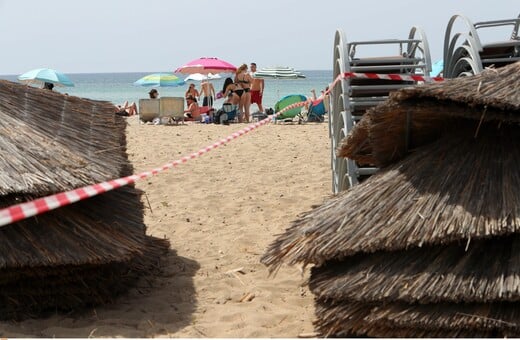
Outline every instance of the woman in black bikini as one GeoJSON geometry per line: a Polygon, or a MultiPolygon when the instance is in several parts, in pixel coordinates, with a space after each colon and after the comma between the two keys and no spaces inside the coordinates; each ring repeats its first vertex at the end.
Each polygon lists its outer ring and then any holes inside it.
{"type": "Polygon", "coordinates": [[[251,97],[250,90],[252,79],[250,75],[247,71],[247,64],[243,64],[236,70],[235,82],[240,86],[241,90],[237,89],[235,93],[240,96],[239,112],[240,110],[239,122],[249,122],[250,113],[251,97]]]}
{"type": "Polygon", "coordinates": [[[238,105],[240,101],[240,97],[237,93],[237,91],[241,91],[243,90],[238,90],[238,87],[234,84],[232,79],[228,77],[228,78],[225,79],[222,91],[224,99],[225,98],[229,98],[227,97],[231,94],[232,98],[231,99],[232,104],[237,105],[238,105]]]}

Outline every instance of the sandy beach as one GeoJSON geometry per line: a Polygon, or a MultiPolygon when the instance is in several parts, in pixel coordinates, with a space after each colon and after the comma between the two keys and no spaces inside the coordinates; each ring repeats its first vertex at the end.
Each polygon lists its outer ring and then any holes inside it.
{"type": "MultiPolygon", "coordinates": [[[[313,298],[306,285],[309,270],[284,266],[273,278],[259,260],[267,247],[299,214],[322,202],[331,193],[330,174],[330,149],[327,122],[302,124],[268,124],[179,167],[138,182],[136,186],[144,191],[145,221],[149,235],[169,239],[171,246],[162,275],[154,280],[142,282],[112,304],[68,315],[58,314],[45,318],[0,322],[0,336],[5,337],[294,337],[312,334],[314,313],[313,298]]],[[[137,173],[155,168],[205,147],[248,125],[189,124],[174,126],[137,124],[137,117],[129,117],[127,131],[128,155],[137,173]]]]}

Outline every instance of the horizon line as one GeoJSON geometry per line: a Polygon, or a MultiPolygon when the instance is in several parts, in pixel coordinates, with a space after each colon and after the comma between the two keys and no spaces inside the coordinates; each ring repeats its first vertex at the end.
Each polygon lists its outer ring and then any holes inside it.
{"type": "MultiPolygon", "coordinates": [[[[112,72],[104,71],[106,72],[101,72],[95,71],[97,72],[62,72],[69,75],[78,74],[110,74],[131,73],[143,73],[147,74],[150,73],[167,72],[169,71],[118,71],[112,72]]],[[[298,69],[298,71],[333,71],[333,69],[298,69]]],[[[23,73],[23,72],[19,74],[0,74],[0,76],[18,76],[23,73]]],[[[176,73],[174,72],[170,72],[174,74],[176,73]]]]}

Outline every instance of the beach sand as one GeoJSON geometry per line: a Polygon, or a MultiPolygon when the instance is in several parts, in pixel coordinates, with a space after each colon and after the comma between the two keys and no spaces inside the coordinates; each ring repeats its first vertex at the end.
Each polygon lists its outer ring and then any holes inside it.
{"type": "MultiPolygon", "coordinates": [[[[150,282],[142,282],[112,304],[69,315],[57,314],[45,318],[0,322],[0,337],[295,337],[312,334],[314,314],[313,297],[307,287],[308,269],[283,266],[273,278],[259,259],[276,235],[284,231],[299,214],[322,202],[331,193],[330,148],[327,122],[301,124],[268,124],[183,165],[138,182],[136,186],[144,191],[145,221],[149,235],[170,239],[171,248],[164,265],[164,274],[150,282]]],[[[127,131],[128,155],[137,173],[155,168],[205,147],[248,125],[189,124],[174,126],[137,124],[137,117],[129,117],[127,131]]]]}

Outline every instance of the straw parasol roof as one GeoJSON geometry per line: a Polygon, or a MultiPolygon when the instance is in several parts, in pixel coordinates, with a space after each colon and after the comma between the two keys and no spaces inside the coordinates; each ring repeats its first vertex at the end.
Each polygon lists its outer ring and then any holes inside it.
{"type": "Polygon", "coordinates": [[[123,118],[114,114],[114,105],[108,102],[94,101],[0,80],[0,170],[0,195],[16,193],[47,194],[89,184],[132,173],[126,158],[125,125],[123,118]]]}
{"type": "Polygon", "coordinates": [[[404,157],[407,151],[430,142],[438,137],[441,130],[455,118],[465,118],[477,123],[494,121],[512,123],[520,123],[520,61],[499,69],[488,69],[475,76],[451,79],[442,82],[401,89],[390,94],[389,100],[369,110],[359,123],[343,141],[338,151],[338,156],[351,158],[360,162],[366,161],[361,157],[369,153],[371,162],[381,167],[392,163],[404,157]],[[358,152],[361,148],[364,152],[358,152]]]}
{"type": "Polygon", "coordinates": [[[359,254],[340,261],[327,261],[324,265],[312,268],[309,288],[320,299],[347,300],[362,302],[393,302],[398,301],[408,303],[460,303],[502,301],[520,301],[520,236],[513,236],[474,241],[469,244],[455,243],[445,246],[417,247],[405,251],[387,252],[382,251],[371,254],[359,254]]]}
{"type": "Polygon", "coordinates": [[[510,141],[520,138],[520,131],[507,126],[483,128],[477,139],[472,138],[473,128],[455,127],[457,134],[448,133],[437,141],[416,150],[403,160],[383,169],[360,184],[330,199],[315,209],[302,215],[287,231],[275,240],[261,259],[263,263],[275,269],[284,261],[290,264],[303,263],[321,264],[328,260],[341,259],[359,252],[374,252],[380,250],[394,250],[407,249],[411,247],[471,240],[513,233],[520,231],[520,197],[516,188],[520,188],[520,178],[510,170],[520,167],[520,148],[510,141]]]}
{"type": "Polygon", "coordinates": [[[375,164],[375,160],[372,154],[372,149],[369,140],[369,128],[371,123],[369,119],[361,119],[355,126],[355,128],[345,137],[337,151],[338,157],[348,157],[356,160],[360,164],[367,164],[365,165],[375,164]]]}
{"type": "MultiPolygon", "coordinates": [[[[139,277],[152,271],[153,265],[169,247],[168,242],[146,236],[146,227],[143,222],[142,192],[130,185],[47,213],[20,221],[0,228],[0,291],[0,318],[17,318],[38,315],[47,311],[66,310],[110,301],[129,288],[139,277]]],[[[113,104],[70,96],[0,80],[0,189],[0,208],[51,194],[132,174],[132,167],[126,156],[125,119],[115,114],[113,104]]]]}
{"type": "Polygon", "coordinates": [[[263,263],[276,269],[284,259],[289,263],[320,264],[327,260],[341,258],[359,252],[371,252],[379,250],[394,250],[427,244],[446,243],[469,238],[478,238],[517,232],[520,225],[519,197],[513,189],[520,183],[509,169],[516,168],[518,150],[512,141],[518,138],[518,131],[510,123],[520,120],[520,95],[514,89],[516,84],[520,84],[520,62],[495,70],[490,70],[475,76],[450,80],[440,83],[402,89],[391,94],[390,100],[372,109],[345,139],[340,155],[347,155],[361,162],[374,162],[384,168],[359,186],[330,199],[321,206],[303,215],[281,236],[270,247],[262,259],[263,263]],[[495,179],[482,187],[480,179],[495,179]],[[483,119],[479,104],[487,107],[483,119]],[[407,137],[407,120],[414,128],[409,128],[407,137]],[[482,124],[481,119],[490,121],[482,124]]]}
{"type": "Polygon", "coordinates": [[[316,313],[322,317],[314,322],[316,329],[324,336],[334,335],[351,337],[356,336],[395,337],[518,337],[520,333],[520,313],[516,303],[479,304],[440,304],[428,305],[386,304],[382,305],[358,303],[351,301],[316,300],[316,313]]]}
{"type": "Polygon", "coordinates": [[[134,256],[144,252],[145,234],[145,227],[143,221],[143,207],[140,201],[141,192],[133,188],[121,188],[50,212],[42,215],[17,222],[0,228],[0,238],[3,242],[0,257],[0,269],[40,266],[51,266],[91,264],[98,264],[107,262],[128,260],[134,256]]]}
{"type": "Polygon", "coordinates": [[[417,337],[519,336],[520,263],[518,255],[520,223],[520,179],[516,171],[520,166],[520,149],[516,143],[520,138],[520,96],[517,90],[520,83],[519,63],[497,70],[488,70],[481,75],[399,90],[391,95],[388,101],[370,110],[346,138],[338,151],[339,155],[379,166],[380,171],[359,185],[328,199],[320,206],[302,215],[270,245],[260,260],[274,271],[284,262],[290,264],[314,264],[308,286],[316,297],[316,328],[322,335],[347,336],[417,337]]]}

